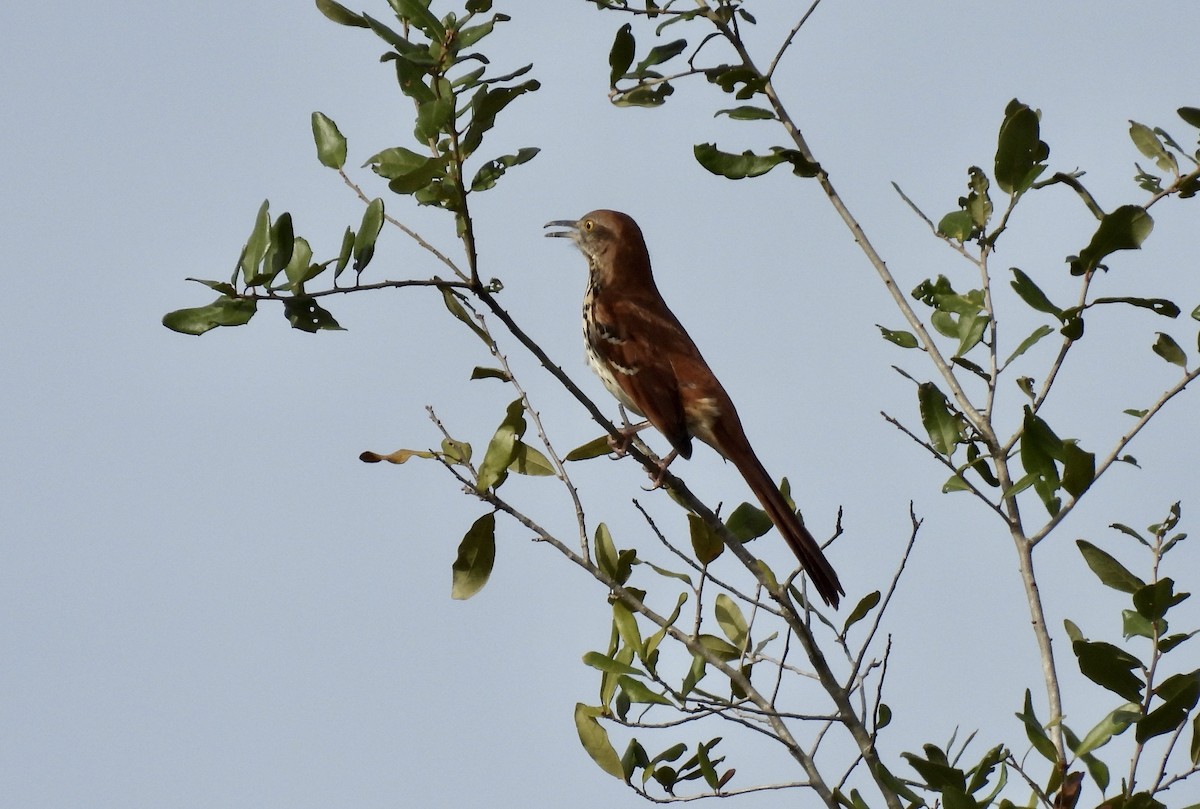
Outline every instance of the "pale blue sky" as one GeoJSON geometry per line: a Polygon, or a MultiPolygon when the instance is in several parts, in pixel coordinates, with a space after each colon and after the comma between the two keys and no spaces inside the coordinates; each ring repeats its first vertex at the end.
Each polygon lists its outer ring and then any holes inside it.
{"type": "MultiPolygon", "coordinates": [[[[595,701],[597,677],[578,660],[609,637],[602,589],[506,524],[492,583],[466,604],[448,598],[455,543],[482,509],[434,466],[363,466],[358,452],[437,443],[425,405],[482,448],[512,392],[466,379],[487,358],[428,291],[354,295],[329,305],[348,332],[303,335],[266,305],[251,325],[187,339],[160,326],[163,312],[208,301],[209,292],[182,279],[227,277],[264,197],[326,256],[362,210],[334,173],[316,163],[308,121],[313,109],[333,117],[350,140],[350,167],[410,136],[409,112],[371,34],[329,24],[309,2],[11,3],[0,9],[0,47],[6,55],[0,233],[8,266],[0,359],[0,525],[0,792],[11,807],[642,806],[642,802],[586,759],[570,718],[575,701],[595,701]]],[[[533,62],[543,90],[513,104],[486,149],[543,148],[476,203],[484,274],[504,279],[506,302],[589,392],[606,401],[583,365],[577,322],[585,265],[563,242],[542,239],[542,223],[606,206],[626,210],[643,224],[663,290],[731,392],[769,470],[790,476],[810,524],[828,527],[842,505],[848,534],[830,554],[853,601],[885,584],[906,538],[909,499],[928,521],[891,619],[894,750],[946,739],[957,725],[1018,745],[1021,690],[1041,687],[1010,545],[977,506],[937,493],[946,473],[878,417],[881,409],[916,423],[913,390],[888,365],[927,370],[879,338],[874,324],[901,325],[874,275],[815,187],[782,174],[733,184],[704,173],[691,158],[692,143],[715,140],[730,151],[779,142],[762,126],[712,119],[729,100],[700,84],[681,86],[665,110],[620,110],[607,104],[607,51],[621,19],[579,0],[496,3],[512,17],[489,51],[498,66],[533,62]]],[[[936,273],[971,277],[892,193],[893,179],[935,218],[953,207],[971,163],[989,166],[997,127],[1010,97],[1040,108],[1054,169],[1079,169],[1103,206],[1138,200],[1127,118],[1166,127],[1187,144],[1195,139],[1173,110],[1195,104],[1200,55],[1179,41],[1181,3],[825,1],[786,58],[779,82],[818,156],[906,289],[936,273]]],[[[1111,542],[1110,522],[1146,525],[1181,498],[1186,519],[1200,508],[1195,472],[1197,401],[1186,394],[1131,449],[1145,469],[1117,468],[1045,551],[1048,609],[1060,637],[1063,616],[1111,640],[1116,605],[1083,568],[1071,539],[1111,542]]],[[[1122,314],[1134,337],[1096,338],[1064,381],[1066,433],[1099,450],[1176,372],[1149,352],[1154,329],[1168,328],[1194,350],[1194,328],[1122,314]]],[[[1121,258],[1113,293],[1173,297],[1188,312],[1195,306],[1196,205],[1160,205],[1151,249],[1121,258]]],[[[1093,224],[1065,190],[1022,209],[996,267],[1020,266],[1065,296],[1065,255],[1082,247],[1093,224]]],[[[678,520],[666,498],[644,495],[634,466],[598,461],[579,469],[590,520],[606,519],[623,545],[650,542],[628,502],[633,495],[678,520]]],[[[513,357],[563,450],[596,436],[595,425],[524,358],[513,357]]],[[[710,501],[747,497],[737,474],[704,449],[678,471],[710,501]]],[[[371,274],[383,279],[438,271],[401,233],[385,231],[371,274]]],[[[450,223],[389,195],[388,210],[452,251],[450,223]]],[[[778,41],[781,3],[761,3],[762,42],[778,41]]],[[[1096,688],[1077,684],[1080,710],[1111,705],[1096,688]]],[[[570,535],[570,510],[556,500],[546,520],[570,535]]],[[[1190,547],[1175,562],[1198,569],[1190,547]]]]}

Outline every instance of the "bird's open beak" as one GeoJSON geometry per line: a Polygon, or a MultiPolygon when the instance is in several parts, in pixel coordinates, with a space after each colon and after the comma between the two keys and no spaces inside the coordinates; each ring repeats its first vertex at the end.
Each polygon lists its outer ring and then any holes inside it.
{"type": "Polygon", "coordinates": [[[567,228],[569,230],[548,232],[543,235],[548,237],[559,237],[574,238],[578,231],[578,222],[573,220],[555,220],[545,224],[544,228],[555,227],[567,228]]]}

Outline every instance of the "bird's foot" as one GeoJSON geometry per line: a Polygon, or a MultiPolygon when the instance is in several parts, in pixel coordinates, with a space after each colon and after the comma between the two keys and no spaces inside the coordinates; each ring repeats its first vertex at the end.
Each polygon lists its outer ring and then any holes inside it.
{"type": "Polygon", "coordinates": [[[615,459],[623,458],[627,454],[628,449],[637,433],[651,425],[649,421],[644,421],[638,424],[633,425],[626,422],[624,426],[618,429],[619,436],[609,435],[608,439],[609,445],[615,459]]]}
{"type": "Polygon", "coordinates": [[[669,465],[678,456],[678,451],[672,450],[672,452],[661,461],[657,472],[651,475],[651,485],[649,488],[643,487],[644,491],[651,492],[663,487],[669,465]]]}

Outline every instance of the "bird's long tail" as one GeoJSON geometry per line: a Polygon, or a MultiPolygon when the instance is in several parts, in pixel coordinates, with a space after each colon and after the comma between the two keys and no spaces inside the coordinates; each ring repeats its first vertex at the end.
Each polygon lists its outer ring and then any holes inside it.
{"type": "Polygon", "coordinates": [[[844,592],[836,573],[815,539],[800,521],[751,449],[747,445],[744,450],[733,453],[728,457],[738,469],[770,518],[789,545],[823,600],[836,609],[844,592]]]}

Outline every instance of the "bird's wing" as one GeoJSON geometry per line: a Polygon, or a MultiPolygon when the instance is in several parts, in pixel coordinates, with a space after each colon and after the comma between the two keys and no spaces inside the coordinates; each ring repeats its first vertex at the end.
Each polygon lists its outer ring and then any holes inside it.
{"type": "Polygon", "coordinates": [[[593,340],[593,347],[612,370],[616,382],[636,407],[667,439],[675,450],[685,458],[690,457],[692,447],[691,436],[688,430],[673,359],[680,351],[688,349],[672,337],[683,332],[663,304],[649,306],[637,299],[622,298],[615,300],[595,302],[594,315],[599,339],[593,340]],[[659,311],[666,311],[669,321],[659,311]]]}

